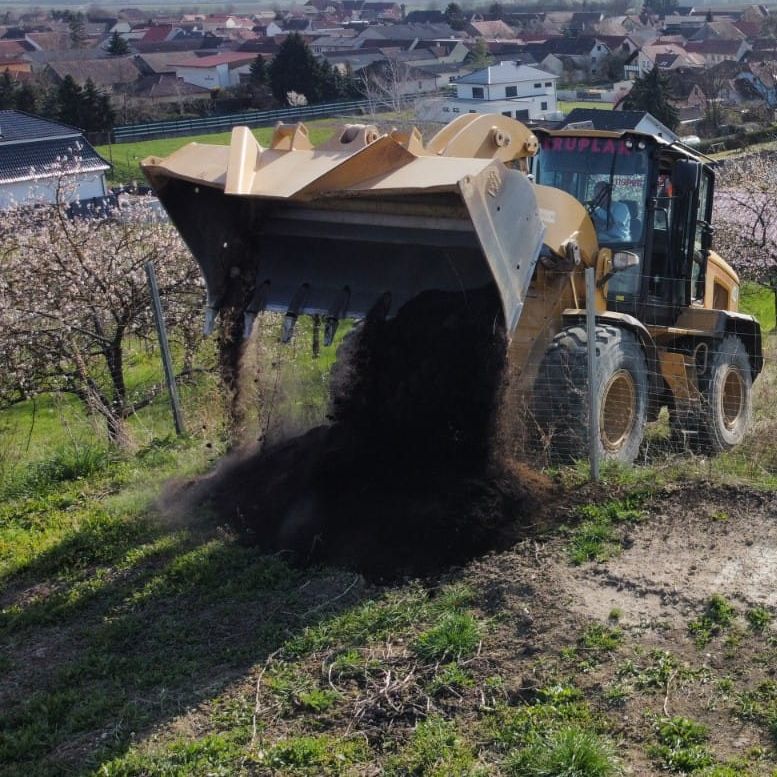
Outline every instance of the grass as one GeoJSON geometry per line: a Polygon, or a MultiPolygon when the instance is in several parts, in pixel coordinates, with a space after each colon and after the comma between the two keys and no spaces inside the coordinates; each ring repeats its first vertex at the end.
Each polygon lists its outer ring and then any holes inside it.
{"type": "Polygon", "coordinates": [[[710,734],[705,726],[682,716],[677,716],[670,718],[662,718],[656,721],[655,732],[657,743],[649,749],[655,761],[665,770],[685,774],[696,772],[711,766],[714,762],[714,758],[705,746],[710,734]]]}
{"type": "Polygon", "coordinates": [[[615,756],[615,748],[611,743],[589,730],[574,726],[568,726],[549,733],[545,736],[534,741],[525,749],[509,759],[507,763],[507,773],[516,777],[559,777],[563,775],[578,777],[610,777],[622,773],[615,756]]]}
{"type": "Polygon", "coordinates": [[[571,532],[568,554],[572,563],[578,565],[591,561],[603,562],[617,555],[621,548],[618,525],[632,524],[641,520],[642,514],[638,507],[649,496],[649,492],[641,488],[635,490],[628,496],[623,499],[610,501],[603,504],[591,504],[582,506],[578,511],[578,516],[583,519],[571,532]]]}
{"type": "Polygon", "coordinates": [[[599,101],[560,101],[558,103],[558,107],[561,112],[568,113],[575,108],[590,109],[613,110],[613,104],[599,101]]]}
{"type": "Polygon", "coordinates": [[[471,614],[459,612],[445,612],[437,624],[428,630],[421,633],[415,642],[414,649],[420,659],[427,662],[440,661],[447,658],[452,659],[467,658],[474,654],[480,644],[481,632],[479,624],[471,614]]]}
{"type": "MultiPolygon", "coordinates": [[[[228,145],[231,137],[231,131],[217,133],[169,138],[96,146],[97,152],[113,165],[111,181],[115,183],[144,182],[145,178],[140,168],[140,162],[149,156],[166,157],[185,145],[192,142],[217,145],[228,145]]],[[[316,120],[307,123],[313,144],[325,141],[331,136],[335,125],[332,120],[316,120]]],[[[251,130],[259,143],[265,146],[269,145],[273,130],[272,126],[251,130]]]]}
{"type": "Polygon", "coordinates": [[[720,634],[732,625],[736,612],[733,606],[721,594],[713,594],[708,601],[704,613],[689,622],[688,628],[694,639],[696,644],[700,649],[706,646],[716,636],[720,634]]]}
{"type": "Polygon", "coordinates": [[[751,630],[758,633],[763,633],[772,621],[772,616],[770,612],[761,606],[756,606],[747,610],[745,616],[751,630]]]}
{"type": "Polygon", "coordinates": [[[434,716],[418,724],[409,741],[397,755],[389,759],[384,773],[389,777],[401,777],[405,775],[424,775],[424,777],[474,777],[478,775],[484,776],[488,773],[481,768],[477,768],[473,747],[457,732],[455,724],[438,716],[434,716]]]}
{"type": "MultiPolygon", "coordinates": [[[[231,131],[224,132],[103,145],[95,147],[99,154],[114,166],[109,178],[113,184],[134,182],[143,183],[145,179],[140,167],[140,162],[148,156],[166,157],[185,145],[192,142],[217,145],[228,145],[231,137],[231,131]]],[[[375,121],[372,117],[356,116],[309,120],[304,122],[308,129],[312,143],[317,145],[329,139],[337,128],[346,123],[362,123],[375,121]]],[[[262,127],[251,130],[259,143],[265,147],[269,146],[274,129],[273,127],[262,127]]],[[[403,121],[406,117],[396,114],[379,114],[378,122],[403,121]]]]}

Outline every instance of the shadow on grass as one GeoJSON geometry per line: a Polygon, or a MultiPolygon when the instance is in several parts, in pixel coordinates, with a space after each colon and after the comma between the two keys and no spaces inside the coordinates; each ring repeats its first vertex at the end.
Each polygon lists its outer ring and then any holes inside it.
{"type": "MultiPolygon", "coordinates": [[[[279,557],[262,556],[258,550],[242,547],[216,532],[166,534],[147,531],[106,540],[90,561],[115,566],[85,573],[53,594],[53,603],[44,593],[28,603],[18,603],[0,625],[0,774],[8,776],[89,774],[105,761],[126,751],[135,738],[199,704],[213,699],[303,629],[354,605],[363,595],[363,586],[352,586],[344,597],[333,599],[353,582],[353,574],[295,570],[279,557]],[[317,585],[302,586],[313,575],[317,585]]],[[[67,570],[66,564],[82,549],[94,551],[95,534],[88,528],[69,537],[25,570],[25,577],[67,570]]]]}

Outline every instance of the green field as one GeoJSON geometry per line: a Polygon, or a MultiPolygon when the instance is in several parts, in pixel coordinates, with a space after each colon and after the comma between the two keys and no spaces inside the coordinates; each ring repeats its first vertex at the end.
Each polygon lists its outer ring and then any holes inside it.
{"type": "Polygon", "coordinates": [[[565,114],[576,108],[589,109],[612,110],[614,105],[610,103],[591,101],[559,101],[558,104],[559,110],[565,113],[565,114]]]}
{"type": "MultiPolygon", "coordinates": [[[[231,131],[219,133],[159,139],[126,143],[96,146],[97,152],[114,166],[110,176],[111,182],[122,183],[134,181],[143,182],[144,178],[139,165],[142,160],[150,156],[166,157],[176,150],[191,142],[207,144],[228,145],[230,141],[231,131]]],[[[331,136],[336,126],[350,120],[348,119],[308,121],[311,139],[314,145],[324,141],[331,136]]],[[[273,132],[272,127],[254,129],[253,133],[261,144],[268,145],[273,132]]]]}

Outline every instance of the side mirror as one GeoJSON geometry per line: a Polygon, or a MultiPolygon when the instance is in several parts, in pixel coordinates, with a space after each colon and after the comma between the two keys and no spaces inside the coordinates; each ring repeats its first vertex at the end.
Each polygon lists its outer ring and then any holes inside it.
{"type": "Polygon", "coordinates": [[[613,255],[611,267],[613,273],[617,273],[635,266],[638,266],[640,261],[640,257],[637,253],[629,251],[618,251],[613,255]]]}

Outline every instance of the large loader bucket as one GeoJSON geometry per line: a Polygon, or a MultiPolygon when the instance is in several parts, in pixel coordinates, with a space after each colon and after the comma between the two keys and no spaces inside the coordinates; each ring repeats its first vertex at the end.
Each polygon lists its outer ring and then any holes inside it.
{"type": "Polygon", "coordinates": [[[424,147],[417,133],[380,135],[373,126],[347,125],[335,139],[314,149],[303,125],[277,128],[270,148],[261,148],[247,128],[234,129],[230,147],[191,143],[164,159],[150,158],[143,161],[143,170],[203,271],[208,293],[207,329],[220,309],[227,305],[246,314],[246,335],[256,314],[264,309],[287,314],[284,334],[289,336],[298,314],[319,314],[327,320],[327,340],[342,317],[362,317],[374,311],[390,316],[422,292],[432,290],[461,294],[491,286],[497,289],[508,331],[515,329],[543,242],[544,231],[532,183],[525,174],[504,164],[535,152],[536,140],[522,125],[500,116],[470,116],[450,125],[424,147]]]}

